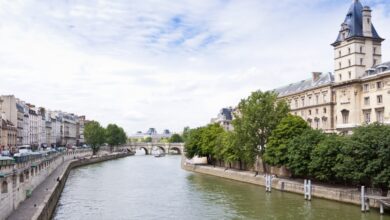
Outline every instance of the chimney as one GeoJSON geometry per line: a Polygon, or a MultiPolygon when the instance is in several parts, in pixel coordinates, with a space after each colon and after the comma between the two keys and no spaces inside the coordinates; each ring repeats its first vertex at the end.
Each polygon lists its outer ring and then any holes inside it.
{"type": "Polygon", "coordinates": [[[363,28],[363,36],[368,37],[372,37],[372,26],[371,15],[371,11],[370,7],[366,6],[363,9],[362,13],[363,15],[363,22],[362,20],[363,28]]]}
{"type": "Polygon", "coordinates": [[[315,82],[319,80],[322,73],[320,72],[312,72],[312,81],[315,82]]]}

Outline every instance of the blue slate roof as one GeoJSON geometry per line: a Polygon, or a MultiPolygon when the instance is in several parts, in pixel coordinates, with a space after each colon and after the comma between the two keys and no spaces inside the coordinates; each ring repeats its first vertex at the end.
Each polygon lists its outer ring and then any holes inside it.
{"type": "Polygon", "coordinates": [[[334,82],[334,78],[332,74],[331,73],[327,73],[325,74],[321,74],[318,79],[314,81],[313,78],[308,79],[300,81],[300,82],[290,84],[287,86],[281,87],[274,90],[274,92],[278,93],[279,96],[285,96],[301,92],[310,89],[327,85],[329,85],[334,82]]]}
{"type": "MultiPolygon", "coordinates": [[[[349,9],[345,19],[342,26],[344,26],[349,29],[348,36],[347,34],[346,39],[356,37],[364,37],[363,32],[363,24],[362,26],[363,18],[363,14],[362,12],[364,7],[363,6],[359,0],[355,0],[349,9]]],[[[372,24],[372,38],[379,40],[383,40],[378,34],[374,26],[372,24]]],[[[342,33],[340,32],[336,40],[333,44],[336,44],[342,41],[343,41],[342,33]]]]}
{"type": "Polygon", "coordinates": [[[390,70],[390,60],[389,62],[381,63],[383,64],[376,65],[373,67],[367,70],[363,77],[363,78],[367,78],[374,75],[379,75],[383,73],[388,73],[390,70]]]}
{"type": "Polygon", "coordinates": [[[220,112],[220,115],[224,116],[226,120],[231,120],[233,119],[232,114],[232,109],[230,108],[222,108],[220,112]]]}

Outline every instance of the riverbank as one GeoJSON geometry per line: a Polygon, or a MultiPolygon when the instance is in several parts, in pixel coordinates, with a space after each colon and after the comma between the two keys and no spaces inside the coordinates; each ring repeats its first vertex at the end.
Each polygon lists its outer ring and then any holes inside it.
{"type": "Polygon", "coordinates": [[[70,171],[74,168],[91,164],[125,157],[130,156],[135,154],[131,153],[125,152],[127,153],[120,153],[108,154],[97,157],[85,158],[77,159],[66,161],[59,166],[32,192],[31,197],[22,202],[18,207],[7,219],[12,220],[37,219],[42,220],[46,220],[50,219],[52,215],[55,210],[57,203],[60,197],[70,171]]]}
{"type": "MultiPolygon", "coordinates": [[[[243,182],[265,187],[266,183],[265,175],[261,174],[257,175],[255,174],[257,173],[249,171],[243,171],[231,169],[227,169],[222,167],[215,167],[208,165],[195,165],[184,162],[183,158],[181,163],[182,169],[193,172],[215,176],[237,181],[243,182]]],[[[344,188],[326,185],[312,184],[312,197],[320,198],[330,200],[357,205],[360,205],[360,191],[356,188],[344,188]]],[[[280,178],[274,177],[272,180],[272,189],[281,191],[294,193],[302,195],[302,200],[304,197],[304,185],[303,180],[293,180],[284,178],[280,178]]],[[[378,208],[380,204],[376,201],[370,199],[370,207],[378,208]]]]}

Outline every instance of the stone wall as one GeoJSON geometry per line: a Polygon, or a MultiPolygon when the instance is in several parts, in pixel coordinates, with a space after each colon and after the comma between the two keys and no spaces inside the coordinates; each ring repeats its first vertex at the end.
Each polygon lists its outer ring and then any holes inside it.
{"type": "Polygon", "coordinates": [[[93,151],[87,150],[76,150],[54,155],[50,157],[34,161],[30,161],[1,168],[4,176],[0,178],[0,185],[4,184],[4,186],[0,192],[0,219],[4,219],[12,213],[12,211],[16,210],[20,203],[25,200],[30,193],[40,184],[60,165],[64,162],[74,159],[76,157],[83,157],[91,155],[93,151]]]}
{"type": "MultiPolygon", "coordinates": [[[[182,159],[182,168],[188,171],[200,173],[224,178],[238,181],[257,185],[261,186],[265,186],[265,175],[256,175],[256,173],[252,171],[243,171],[228,169],[221,167],[215,167],[207,165],[194,165],[186,163],[182,159]]],[[[356,188],[345,188],[315,184],[312,184],[312,197],[321,198],[331,200],[358,205],[360,205],[360,191],[356,188]]],[[[294,180],[274,177],[272,180],[272,188],[277,190],[294,193],[301,194],[303,199],[304,191],[304,187],[303,180],[294,180]]],[[[370,200],[370,207],[379,207],[379,204],[375,201],[370,200]]]]}

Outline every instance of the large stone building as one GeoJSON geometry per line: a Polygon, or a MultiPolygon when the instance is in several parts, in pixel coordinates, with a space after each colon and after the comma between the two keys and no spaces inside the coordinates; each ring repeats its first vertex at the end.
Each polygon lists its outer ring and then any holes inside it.
{"type": "Polygon", "coordinates": [[[234,111],[232,107],[228,107],[226,108],[222,108],[216,118],[212,118],[210,122],[211,123],[216,123],[218,124],[226,130],[229,131],[233,130],[233,126],[231,122],[232,122],[233,118],[233,111],[234,111]]]}
{"type": "Polygon", "coordinates": [[[348,11],[345,19],[342,24],[336,40],[332,45],[334,48],[334,76],[329,73],[324,74],[318,73],[313,73],[312,78],[295,83],[289,85],[275,90],[281,99],[285,99],[290,105],[292,113],[300,116],[310,123],[312,127],[331,132],[350,133],[352,129],[363,124],[375,122],[386,123],[390,123],[390,108],[385,106],[390,104],[390,62],[382,63],[381,43],[384,41],[377,32],[372,23],[371,14],[371,9],[367,6],[364,7],[359,0],[354,0],[348,11]]]}

